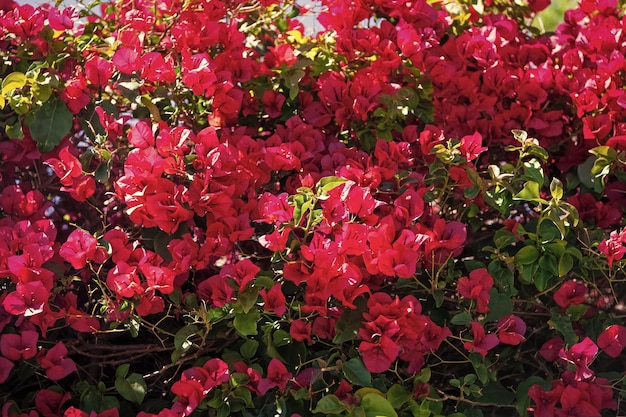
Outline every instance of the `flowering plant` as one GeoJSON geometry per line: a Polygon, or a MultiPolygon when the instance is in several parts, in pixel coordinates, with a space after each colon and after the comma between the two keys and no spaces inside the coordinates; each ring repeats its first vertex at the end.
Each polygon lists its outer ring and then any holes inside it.
{"type": "Polygon", "coordinates": [[[618,414],[626,388],[624,302],[626,115],[624,18],[615,0],[583,0],[554,33],[541,33],[531,26],[532,19],[548,2],[534,0],[512,8],[496,2],[441,1],[323,0],[319,33],[308,34],[299,18],[309,10],[291,0],[260,0],[248,3],[213,0],[116,0],[78,9],[0,3],[0,125],[4,133],[0,142],[0,400],[3,416],[304,416],[308,415],[453,417],[498,415],[597,416],[618,414]]]}

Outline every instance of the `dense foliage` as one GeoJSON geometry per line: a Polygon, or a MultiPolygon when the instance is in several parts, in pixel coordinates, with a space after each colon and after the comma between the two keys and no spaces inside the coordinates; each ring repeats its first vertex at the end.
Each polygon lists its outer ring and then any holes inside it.
{"type": "Polygon", "coordinates": [[[3,416],[157,416],[481,416],[590,417],[623,414],[626,385],[626,273],[626,170],[626,18],[616,0],[582,0],[553,34],[532,27],[533,17],[550,2],[541,0],[510,6],[509,2],[354,0],[323,0],[319,33],[309,34],[299,19],[308,10],[290,1],[118,0],[81,9],[23,5],[0,1],[0,285],[0,404],[3,416]]]}

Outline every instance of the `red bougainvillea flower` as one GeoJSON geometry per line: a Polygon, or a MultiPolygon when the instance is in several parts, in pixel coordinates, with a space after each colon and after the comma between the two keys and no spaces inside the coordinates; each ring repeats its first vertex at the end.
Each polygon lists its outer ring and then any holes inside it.
{"type": "Polygon", "coordinates": [[[8,294],[2,303],[5,310],[9,313],[15,315],[19,315],[23,314],[27,317],[41,313],[47,305],[48,299],[50,294],[41,281],[31,281],[33,282],[18,283],[15,291],[8,294]]]}
{"type": "Polygon", "coordinates": [[[489,292],[493,285],[493,279],[488,272],[486,268],[479,268],[470,272],[469,277],[463,277],[459,279],[457,287],[460,295],[466,298],[476,300],[477,304],[476,311],[480,313],[488,312],[489,310],[488,305],[490,297],[489,292]]]}
{"type": "Polygon", "coordinates": [[[106,282],[108,287],[115,292],[118,296],[130,298],[136,294],[140,294],[144,292],[144,290],[141,284],[137,271],[137,267],[129,265],[125,262],[120,262],[108,272],[106,282]]]}
{"type": "Polygon", "coordinates": [[[67,376],[71,373],[77,370],[76,365],[73,360],[67,357],[68,352],[66,347],[62,342],[58,342],[57,344],[48,350],[40,350],[37,360],[42,368],[44,369],[47,377],[54,381],[59,380],[67,376]]]}
{"type": "Polygon", "coordinates": [[[63,405],[72,397],[70,392],[61,393],[47,389],[43,389],[36,393],[35,404],[37,410],[41,415],[43,417],[58,417],[62,415],[62,411],[63,405]]]}
{"type": "Polygon", "coordinates": [[[522,319],[514,315],[510,314],[503,317],[497,322],[497,334],[501,343],[512,345],[517,345],[525,340],[526,324],[522,319]]]}
{"type": "Polygon", "coordinates": [[[540,354],[546,361],[553,362],[559,357],[559,352],[563,349],[564,345],[564,341],[559,337],[555,336],[543,344],[539,351],[540,354]]]}
{"type": "Polygon", "coordinates": [[[563,391],[563,383],[559,379],[552,382],[552,389],[546,392],[540,385],[534,385],[530,387],[528,395],[534,402],[536,406],[530,410],[534,412],[534,417],[554,417],[555,407],[560,398],[563,391]]]}
{"type": "Polygon", "coordinates": [[[555,410],[558,417],[580,416],[591,417],[601,417],[600,411],[592,402],[591,393],[587,390],[585,390],[583,384],[580,386],[568,385],[562,390],[560,398],[561,410],[555,410]]]}
{"type": "Polygon", "coordinates": [[[460,147],[459,149],[467,161],[472,161],[477,158],[480,154],[489,148],[482,146],[482,135],[476,131],[474,134],[465,136],[461,138],[460,143],[460,147]]]}
{"type": "Polygon", "coordinates": [[[223,383],[228,381],[230,377],[230,372],[227,363],[222,360],[218,358],[212,358],[205,363],[202,368],[206,371],[208,375],[206,380],[204,384],[204,389],[209,390],[223,383]]]}
{"type": "Polygon", "coordinates": [[[569,306],[582,304],[585,302],[588,291],[587,287],[581,283],[573,281],[567,281],[561,285],[561,287],[554,293],[553,297],[555,301],[560,307],[565,308],[569,307],[569,306]]]}
{"type": "Polygon", "coordinates": [[[392,363],[397,357],[400,351],[400,347],[389,336],[381,335],[375,343],[367,341],[362,341],[358,348],[362,356],[364,364],[370,372],[380,373],[388,370],[392,363]]]}
{"type": "Polygon", "coordinates": [[[67,239],[62,245],[59,251],[59,255],[76,269],[80,269],[84,267],[88,261],[94,259],[97,248],[97,241],[95,237],[81,229],[76,229],[69,235],[67,239]]]}
{"type": "Polygon", "coordinates": [[[67,145],[58,152],[58,158],[49,158],[44,163],[52,168],[53,172],[59,177],[60,181],[63,186],[71,186],[75,178],[76,178],[82,175],[82,167],[78,158],[71,154],[67,145]]]}
{"type": "Polygon", "coordinates": [[[623,244],[626,243],[626,228],[620,232],[612,231],[608,240],[606,239],[601,241],[597,249],[607,257],[608,264],[610,269],[612,267],[613,261],[617,260],[621,260],[626,252],[626,246],[623,244]]]}
{"type": "Polygon", "coordinates": [[[310,322],[305,322],[304,320],[296,319],[291,322],[289,331],[291,336],[293,340],[300,341],[307,341],[308,345],[312,345],[313,343],[311,336],[312,326],[310,322]]]}
{"type": "Polygon", "coordinates": [[[486,356],[489,350],[495,347],[499,342],[497,336],[492,334],[485,334],[484,327],[480,323],[476,322],[472,322],[471,324],[474,337],[473,341],[464,342],[464,346],[468,351],[480,353],[482,356],[486,356]]]}
{"type": "Polygon", "coordinates": [[[14,365],[14,363],[6,358],[0,356],[0,384],[4,383],[8,378],[12,369],[13,369],[14,365]]]}
{"type": "Polygon", "coordinates": [[[559,358],[575,366],[575,381],[582,381],[590,378],[595,374],[588,366],[594,359],[598,352],[598,346],[589,338],[587,337],[580,342],[573,345],[566,351],[563,347],[559,353],[559,358]]]}
{"type": "Polygon", "coordinates": [[[257,390],[262,396],[270,389],[277,387],[281,390],[285,389],[288,381],[292,378],[292,374],[288,372],[288,371],[283,363],[277,359],[273,358],[270,362],[268,366],[267,376],[259,381],[257,390]]]}
{"type": "Polygon", "coordinates": [[[619,325],[611,325],[600,334],[597,340],[598,347],[604,351],[609,357],[617,358],[626,346],[626,327],[619,325]]]}
{"type": "Polygon", "coordinates": [[[95,179],[91,176],[85,175],[81,175],[81,176],[74,178],[71,186],[65,187],[61,187],[61,190],[64,191],[69,192],[71,197],[75,200],[79,202],[83,202],[95,194],[96,186],[95,179]]]}
{"type": "Polygon", "coordinates": [[[178,415],[187,416],[191,414],[198,406],[204,397],[204,390],[202,384],[196,380],[192,379],[176,381],[172,386],[171,391],[178,397],[172,407],[172,411],[178,413],[178,415]]]}
{"type": "Polygon", "coordinates": [[[99,413],[92,411],[88,413],[82,410],[76,408],[72,406],[70,407],[64,412],[63,417],[119,417],[119,411],[117,408],[113,408],[106,410],[102,411],[99,413]]]}
{"type": "Polygon", "coordinates": [[[287,311],[286,304],[286,299],[282,290],[281,284],[277,283],[268,291],[263,289],[259,293],[264,301],[264,311],[272,311],[279,316],[281,316],[287,311]]]}
{"type": "Polygon", "coordinates": [[[27,360],[37,355],[37,350],[38,332],[30,330],[26,330],[18,334],[5,334],[0,337],[0,351],[4,357],[13,361],[17,361],[21,359],[27,360]]]}

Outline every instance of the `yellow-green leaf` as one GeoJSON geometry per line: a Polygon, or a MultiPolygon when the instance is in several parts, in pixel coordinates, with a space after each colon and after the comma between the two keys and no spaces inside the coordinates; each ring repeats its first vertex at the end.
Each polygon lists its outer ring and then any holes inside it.
{"type": "Polygon", "coordinates": [[[2,82],[2,96],[3,96],[10,92],[21,88],[25,86],[27,81],[25,74],[18,72],[13,72],[6,77],[2,82]]]}

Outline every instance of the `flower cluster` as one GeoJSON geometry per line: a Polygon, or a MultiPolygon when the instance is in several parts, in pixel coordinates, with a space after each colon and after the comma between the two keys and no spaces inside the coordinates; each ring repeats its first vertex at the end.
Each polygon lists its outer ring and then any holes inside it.
{"type": "Polygon", "coordinates": [[[227,1],[115,0],[83,11],[0,2],[0,128],[7,134],[0,139],[0,383],[3,417],[139,416],[146,417],[284,415],[484,415],[482,411],[508,409],[537,416],[599,416],[620,406],[626,328],[620,320],[624,291],[626,144],[623,17],[615,1],[583,1],[551,35],[528,26],[545,1],[530,1],[516,9],[486,1],[481,11],[463,1],[324,0],[317,20],[325,29],[309,37],[297,17],[308,10],[291,0],[227,1]]]}

